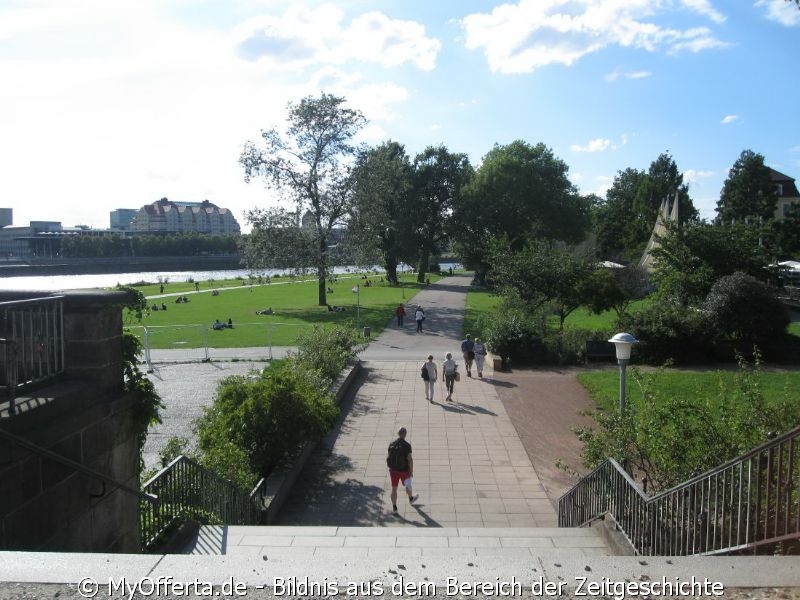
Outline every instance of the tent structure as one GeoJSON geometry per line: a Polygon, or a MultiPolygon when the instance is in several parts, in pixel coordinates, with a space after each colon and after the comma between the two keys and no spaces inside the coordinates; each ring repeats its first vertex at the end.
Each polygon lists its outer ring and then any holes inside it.
{"type": "Polygon", "coordinates": [[[653,250],[660,247],[659,237],[666,235],[666,224],[669,222],[678,222],[679,218],[679,200],[678,191],[672,196],[667,196],[662,201],[654,228],[644,252],[638,264],[638,267],[652,273],[654,266],[654,258],[652,255],[653,250]]]}

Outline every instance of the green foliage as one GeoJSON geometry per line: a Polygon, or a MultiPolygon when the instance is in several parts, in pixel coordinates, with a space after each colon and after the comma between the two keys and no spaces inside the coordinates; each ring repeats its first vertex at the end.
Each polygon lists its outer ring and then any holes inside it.
{"type": "Polygon", "coordinates": [[[543,321],[541,313],[537,315],[533,315],[523,307],[506,304],[489,316],[480,319],[479,326],[488,348],[492,353],[498,355],[505,367],[513,361],[523,362],[534,355],[543,333],[543,321]]]}
{"type": "Polygon", "coordinates": [[[297,366],[310,372],[317,372],[322,379],[328,386],[332,384],[345,367],[355,359],[358,354],[365,349],[367,345],[354,329],[338,326],[330,328],[315,327],[310,331],[299,336],[297,340],[298,350],[293,357],[297,366]]]}
{"type": "MultiPolygon", "coordinates": [[[[800,423],[800,409],[788,387],[783,392],[766,397],[759,355],[757,351],[754,363],[750,364],[740,358],[738,372],[731,378],[726,373],[707,374],[717,380],[716,386],[679,391],[661,382],[667,377],[664,371],[644,373],[632,368],[633,393],[629,393],[625,414],[610,406],[593,413],[597,426],[576,431],[584,446],[581,456],[585,467],[592,468],[608,457],[613,457],[631,472],[648,480],[651,493],[666,489],[738,456],[766,440],[770,436],[790,429],[800,423]]],[[[597,388],[589,390],[596,396],[597,388]]]]}
{"type": "Polygon", "coordinates": [[[584,363],[586,358],[586,342],[590,340],[607,340],[610,336],[609,331],[597,331],[574,328],[565,328],[555,332],[549,332],[542,340],[542,355],[537,357],[537,361],[545,364],[576,365],[584,363]]]}
{"type": "Polygon", "coordinates": [[[713,353],[714,330],[708,326],[708,319],[705,314],[695,309],[683,307],[671,302],[660,300],[637,312],[633,315],[619,319],[618,328],[632,333],[640,342],[637,346],[633,359],[649,364],[660,364],[671,359],[684,364],[708,362],[713,353]]]}
{"type": "Polygon", "coordinates": [[[187,455],[189,452],[189,442],[188,438],[180,436],[171,436],[164,445],[158,454],[161,468],[165,468],[176,458],[182,455],[187,455]]]}
{"type": "Polygon", "coordinates": [[[748,218],[755,220],[762,219],[766,221],[773,219],[777,201],[776,191],[771,179],[769,169],[764,162],[764,156],[749,150],[744,150],[731,168],[728,177],[725,181],[717,205],[718,221],[724,223],[743,221],[748,218]]]}
{"type": "Polygon", "coordinates": [[[322,391],[319,379],[290,361],[282,368],[267,371],[263,375],[252,378],[235,376],[220,380],[212,406],[205,409],[203,416],[197,421],[198,445],[205,465],[207,454],[210,462],[221,461],[230,453],[231,444],[239,448],[247,459],[246,464],[253,473],[264,476],[291,450],[304,442],[321,438],[332,426],[338,414],[338,410],[327,391],[322,391]]]}
{"type": "Polygon", "coordinates": [[[243,448],[230,440],[221,440],[209,446],[200,459],[202,465],[218,475],[232,482],[245,492],[253,489],[260,478],[257,473],[251,470],[249,456],[243,448]]]}
{"type": "Polygon", "coordinates": [[[713,324],[719,337],[743,344],[763,346],[783,339],[790,320],[787,310],[775,296],[772,290],[756,279],[738,271],[730,276],[720,278],[713,286],[701,308],[713,324]]]}

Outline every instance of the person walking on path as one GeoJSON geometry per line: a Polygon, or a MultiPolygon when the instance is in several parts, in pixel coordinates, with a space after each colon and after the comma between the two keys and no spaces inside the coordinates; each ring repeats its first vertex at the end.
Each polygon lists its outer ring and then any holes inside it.
{"type": "Polygon", "coordinates": [[[480,338],[476,338],[473,348],[475,364],[479,379],[482,378],[482,374],[485,362],[487,351],[485,344],[481,342],[480,338]]]}
{"type": "Polygon", "coordinates": [[[413,495],[412,488],[413,469],[412,448],[410,444],[405,440],[407,433],[406,427],[401,427],[398,432],[398,438],[389,445],[387,457],[387,465],[389,470],[391,485],[391,498],[393,510],[396,514],[398,510],[397,503],[397,490],[398,484],[402,481],[405,488],[410,503],[414,502],[418,499],[419,495],[413,495]]]}
{"type": "Polygon", "coordinates": [[[406,314],[403,304],[399,304],[395,310],[395,314],[397,319],[397,326],[402,329],[403,326],[403,321],[406,314]]]}
{"type": "Polygon", "coordinates": [[[443,363],[443,372],[445,380],[445,386],[448,392],[446,399],[448,401],[452,401],[452,396],[454,389],[454,383],[456,379],[457,371],[457,363],[452,358],[452,353],[446,353],[446,359],[443,363]]]}
{"type": "Polygon", "coordinates": [[[461,342],[461,351],[465,364],[467,376],[471,378],[471,370],[473,361],[475,357],[474,348],[474,343],[471,338],[471,334],[467,334],[466,339],[461,342]]]}
{"type": "Polygon", "coordinates": [[[415,313],[416,328],[416,332],[423,332],[422,324],[425,319],[425,315],[424,311],[421,306],[417,306],[415,313]]]}
{"type": "Polygon", "coordinates": [[[427,361],[423,366],[427,373],[427,378],[424,379],[425,383],[425,389],[426,399],[433,403],[434,393],[434,385],[438,375],[437,367],[433,359],[433,355],[429,355],[427,361]]]}

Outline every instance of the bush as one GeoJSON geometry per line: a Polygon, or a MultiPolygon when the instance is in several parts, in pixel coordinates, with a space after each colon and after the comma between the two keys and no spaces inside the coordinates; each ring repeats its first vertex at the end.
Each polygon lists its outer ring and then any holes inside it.
{"type": "Polygon", "coordinates": [[[582,329],[566,329],[561,331],[550,333],[541,341],[544,353],[540,360],[546,364],[571,365],[582,364],[586,357],[586,342],[590,340],[607,340],[610,336],[608,332],[594,331],[582,329]]]}
{"type": "Polygon", "coordinates": [[[342,371],[366,346],[354,329],[340,326],[330,328],[316,327],[309,333],[300,335],[297,340],[298,352],[292,356],[299,367],[311,371],[316,371],[323,380],[327,382],[326,388],[333,383],[342,371]]]}
{"type": "Polygon", "coordinates": [[[541,352],[541,341],[542,321],[539,316],[533,315],[521,308],[515,307],[501,306],[497,311],[480,319],[478,326],[482,332],[489,350],[500,357],[505,367],[513,361],[523,362],[532,358],[541,352]]]}
{"type": "Polygon", "coordinates": [[[295,361],[288,361],[282,368],[270,370],[254,379],[237,375],[220,380],[212,406],[205,409],[203,415],[197,422],[198,444],[204,464],[223,461],[224,456],[231,453],[233,447],[240,448],[250,471],[264,477],[290,451],[304,442],[319,439],[329,431],[338,415],[338,410],[323,383],[314,373],[298,366],[295,361]]]}
{"type": "Polygon", "coordinates": [[[790,321],[787,310],[766,285],[753,277],[739,271],[731,275],[720,278],[712,287],[701,308],[713,325],[718,339],[727,340],[749,347],[756,345],[764,347],[778,339],[783,339],[790,321]]]}
{"type": "Polygon", "coordinates": [[[709,356],[713,356],[714,329],[708,325],[706,314],[692,308],[684,308],[670,302],[662,300],[630,316],[623,317],[618,323],[619,328],[630,332],[640,341],[633,356],[636,360],[651,364],[662,364],[668,361],[686,364],[708,362],[709,356]]]}

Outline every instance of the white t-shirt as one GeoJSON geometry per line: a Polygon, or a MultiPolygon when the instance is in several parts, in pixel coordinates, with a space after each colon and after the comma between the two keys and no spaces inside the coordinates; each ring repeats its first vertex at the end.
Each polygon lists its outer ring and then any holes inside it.
{"type": "Polygon", "coordinates": [[[437,377],[437,372],[435,363],[430,361],[426,361],[425,366],[427,369],[429,378],[428,381],[436,381],[437,377]]]}
{"type": "Polygon", "coordinates": [[[424,313],[422,310],[418,309],[415,313],[415,320],[419,321],[424,319],[424,313]]]}
{"type": "Polygon", "coordinates": [[[452,359],[448,359],[443,362],[443,371],[445,375],[451,375],[455,372],[457,367],[457,363],[452,359]]]}

